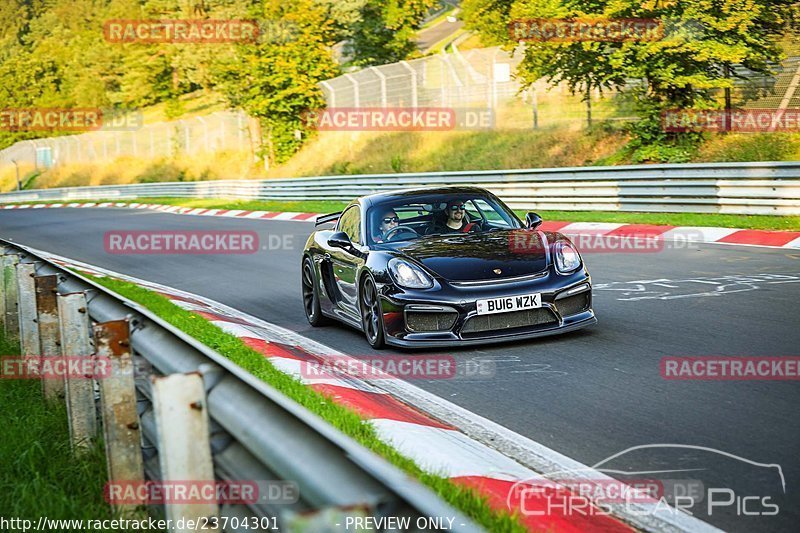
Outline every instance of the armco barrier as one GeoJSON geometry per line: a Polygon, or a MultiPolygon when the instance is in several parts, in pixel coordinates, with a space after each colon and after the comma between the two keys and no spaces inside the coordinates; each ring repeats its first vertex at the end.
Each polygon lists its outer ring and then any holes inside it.
{"type": "Polygon", "coordinates": [[[163,197],[217,198],[275,200],[329,200],[348,201],[359,195],[408,187],[473,184],[493,191],[515,209],[675,212],[784,215],[800,215],[800,162],[755,162],[751,163],[718,163],[510,170],[331,176],[287,179],[255,180],[233,180],[155,183],[109,186],[62,188],[14,192],[0,195],[0,204],[31,201],[110,200],[163,197]]]}
{"type": "MultiPolygon", "coordinates": [[[[109,362],[110,372],[100,380],[102,426],[110,479],[133,483],[145,479],[167,482],[216,481],[290,482],[296,484],[298,497],[294,503],[259,497],[258,501],[192,504],[168,503],[163,508],[166,517],[204,519],[210,516],[252,524],[267,519],[281,530],[314,531],[325,529],[330,522],[350,516],[372,517],[403,516],[414,522],[421,517],[451,517],[456,531],[479,531],[478,527],[428,489],[218,353],[171,326],[141,306],[116,295],[106,289],[15,244],[0,239],[4,282],[0,294],[6,335],[21,341],[23,354],[81,357],[100,357],[109,362]],[[7,320],[12,313],[19,317],[18,323],[7,320]]],[[[76,453],[97,435],[94,390],[82,379],[50,380],[45,395],[52,401],[67,401],[72,443],[76,453]]],[[[133,513],[133,505],[122,501],[116,507],[123,515],[133,513]]]]}

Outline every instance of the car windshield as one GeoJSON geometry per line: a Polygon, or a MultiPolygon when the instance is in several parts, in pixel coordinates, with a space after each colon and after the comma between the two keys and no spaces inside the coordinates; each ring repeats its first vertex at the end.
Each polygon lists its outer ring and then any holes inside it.
{"type": "Polygon", "coordinates": [[[455,193],[423,195],[416,197],[407,197],[392,201],[388,201],[372,207],[368,210],[368,236],[369,244],[379,244],[413,240],[436,235],[459,233],[473,233],[522,228],[521,223],[507,207],[493,197],[472,192],[463,194],[455,193]]]}

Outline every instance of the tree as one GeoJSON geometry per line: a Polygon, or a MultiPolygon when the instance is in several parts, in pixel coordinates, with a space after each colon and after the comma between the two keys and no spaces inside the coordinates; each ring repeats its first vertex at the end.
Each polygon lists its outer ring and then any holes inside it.
{"type": "Polygon", "coordinates": [[[393,63],[407,59],[417,50],[415,37],[427,13],[436,0],[366,0],[360,11],[361,16],[354,26],[351,37],[345,48],[345,54],[351,58],[354,65],[369,66],[393,63]]]}
{"type": "Polygon", "coordinates": [[[220,62],[215,68],[215,81],[232,106],[240,107],[261,122],[265,144],[264,157],[273,162],[283,162],[295,152],[313,129],[304,120],[305,116],[324,107],[325,102],[318,82],[337,76],[338,68],[332,55],[334,29],[331,21],[326,18],[326,10],[312,0],[269,0],[252,6],[250,15],[254,18],[285,25],[292,30],[284,38],[277,40],[266,38],[254,44],[237,44],[235,55],[220,62]]]}
{"type": "MultiPolygon", "coordinates": [[[[543,76],[553,83],[564,82],[574,91],[589,88],[614,88],[622,86],[626,79],[640,79],[644,84],[629,91],[637,101],[640,118],[633,126],[634,148],[661,143],[674,144],[681,151],[698,139],[697,135],[663,132],[660,121],[661,112],[673,108],[719,108],[717,94],[734,86],[728,73],[733,64],[740,64],[755,72],[769,73],[770,63],[781,59],[779,41],[788,21],[793,0],[556,0],[517,0],[510,4],[495,0],[468,0],[475,19],[467,24],[485,31],[491,38],[501,39],[500,24],[506,27],[514,20],[530,18],[563,18],[591,16],[607,19],[632,18],[656,19],[662,22],[664,30],[663,39],[611,42],[568,42],[564,43],[526,42],[524,58],[517,73],[526,86],[543,76]]],[[[518,44],[510,34],[501,40],[507,47],[514,47],[518,44]]]]}
{"type": "Polygon", "coordinates": [[[511,20],[510,11],[516,0],[463,0],[462,5],[462,17],[464,21],[465,28],[480,35],[482,42],[491,46],[509,43],[508,25],[511,20]]]}

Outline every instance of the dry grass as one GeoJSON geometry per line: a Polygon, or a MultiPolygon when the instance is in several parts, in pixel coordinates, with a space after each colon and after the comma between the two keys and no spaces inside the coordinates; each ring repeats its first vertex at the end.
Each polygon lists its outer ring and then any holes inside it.
{"type": "Polygon", "coordinates": [[[747,133],[735,133],[724,135],[715,135],[705,142],[695,158],[696,161],[714,162],[719,161],[800,161],[800,133],[788,133],[776,132],[755,134],[747,133]]]}
{"type": "Polygon", "coordinates": [[[177,103],[162,102],[142,109],[143,119],[145,124],[181,119],[188,119],[224,110],[228,107],[221,94],[210,91],[199,90],[194,92],[182,95],[177,99],[177,103]]]}
{"type": "MultiPolygon", "coordinates": [[[[149,160],[130,157],[125,157],[107,162],[95,164],[73,164],[56,167],[40,175],[32,185],[36,188],[47,188],[81,186],[114,185],[148,182],[188,181],[246,178],[251,163],[249,154],[233,151],[227,151],[187,156],[180,156],[168,159],[149,160]]],[[[10,182],[6,180],[0,183],[3,191],[10,190],[10,182]]]]}
{"type": "Polygon", "coordinates": [[[323,132],[289,162],[270,171],[267,177],[280,177],[345,174],[506,169],[519,168],[538,168],[589,165],[618,151],[627,141],[625,134],[598,130],[591,132],[549,128],[536,131],[530,130],[430,132],[323,132]]]}

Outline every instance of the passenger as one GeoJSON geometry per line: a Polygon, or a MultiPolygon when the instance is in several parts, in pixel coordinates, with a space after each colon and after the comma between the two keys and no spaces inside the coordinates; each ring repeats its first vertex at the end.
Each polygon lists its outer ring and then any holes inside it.
{"type": "Polygon", "coordinates": [[[466,207],[464,200],[452,200],[448,202],[446,209],[447,219],[443,224],[442,222],[434,223],[428,232],[429,234],[446,233],[464,233],[480,231],[480,227],[476,223],[469,222],[465,211],[466,207]]]}

